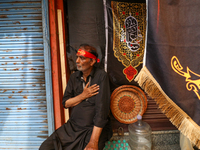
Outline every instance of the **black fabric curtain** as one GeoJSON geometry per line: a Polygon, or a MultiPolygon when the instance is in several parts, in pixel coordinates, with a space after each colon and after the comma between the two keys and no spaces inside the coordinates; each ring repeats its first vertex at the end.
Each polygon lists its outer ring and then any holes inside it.
{"type": "Polygon", "coordinates": [[[66,0],[67,17],[68,29],[68,38],[67,51],[68,59],[70,66],[70,70],[76,70],[75,60],[76,50],[79,48],[80,44],[89,44],[93,46],[97,49],[100,61],[99,65],[102,69],[104,65],[105,37],[105,29],[104,18],[103,1],[101,0],[66,0]]]}

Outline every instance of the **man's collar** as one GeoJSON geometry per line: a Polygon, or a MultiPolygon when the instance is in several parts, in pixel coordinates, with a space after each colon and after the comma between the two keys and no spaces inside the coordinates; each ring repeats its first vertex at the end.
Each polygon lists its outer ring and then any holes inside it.
{"type": "MultiPolygon", "coordinates": [[[[89,76],[94,77],[95,72],[96,68],[96,67],[93,66],[91,73],[90,72],[89,76]]],[[[82,71],[78,71],[77,75],[76,76],[77,78],[81,78],[83,75],[82,71]]]]}
{"type": "Polygon", "coordinates": [[[93,77],[94,77],[95,72],[96,68],[96,67],[93,66],[93,68],[90,74],[92,78],[93,77]]]}

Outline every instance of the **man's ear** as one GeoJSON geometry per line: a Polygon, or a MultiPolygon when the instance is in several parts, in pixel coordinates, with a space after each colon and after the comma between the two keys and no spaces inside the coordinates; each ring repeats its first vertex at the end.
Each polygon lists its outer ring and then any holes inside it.
{"type": "Polygon", "coordinates": [[[95,66],[94,65],[96,62],[95,58],[94,60],[93,58],[91,61],[91,66],[95,66]]]}

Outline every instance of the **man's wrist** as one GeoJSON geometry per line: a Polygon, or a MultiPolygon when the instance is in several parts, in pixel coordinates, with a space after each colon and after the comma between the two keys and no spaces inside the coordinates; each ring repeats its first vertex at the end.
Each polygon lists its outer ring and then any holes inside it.
{"type": "Polygon", "coordinates": [[[85,100],[86,98],[86,97],[84,93],[81,93],[80,96],[81,101],[85,100]]]}
{"type": "Polygon", "coordinates": [[[96,139],[90,139],[90,142],[97,143],[99,142],[99,139],[95,138],[96,139]]]}

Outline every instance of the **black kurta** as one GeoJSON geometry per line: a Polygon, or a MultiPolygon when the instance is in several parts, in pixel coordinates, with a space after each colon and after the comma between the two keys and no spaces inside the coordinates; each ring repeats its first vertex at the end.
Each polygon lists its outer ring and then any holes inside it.
{"type": "MultiPolygon", "coordinates": [[[[55,149],[53,145],[60,147],[64,150],[83,150],[88,143],[94,126],[103,128],[102,135],[101,133],[99,144],[99,149],[103,149],[105,141],[109,140],[112,135],[112,130],[110,124],[108,114],[109,116],[110,96],[110,90],[108,76],[104,71],[97,68],[93,68],[92,73],[88,76],[86,85],[91,75],[91,81],[90,85],[97,84],[100,86],[99,93],[95,96],[91,97],[87,100],[85,100],[80,103],[72,108],[71,114],[70,118],[67,123],[66,123],[54,132],[41,146],[40,150],[53,150],[55,149]]],[[[63,107],[66,101],[70,98],[77,96],[83,92],[83,84],[84,80],[82,78],[82,72],[78,71],[71,75],[67,85],[63,99],[63,107]]]]}

